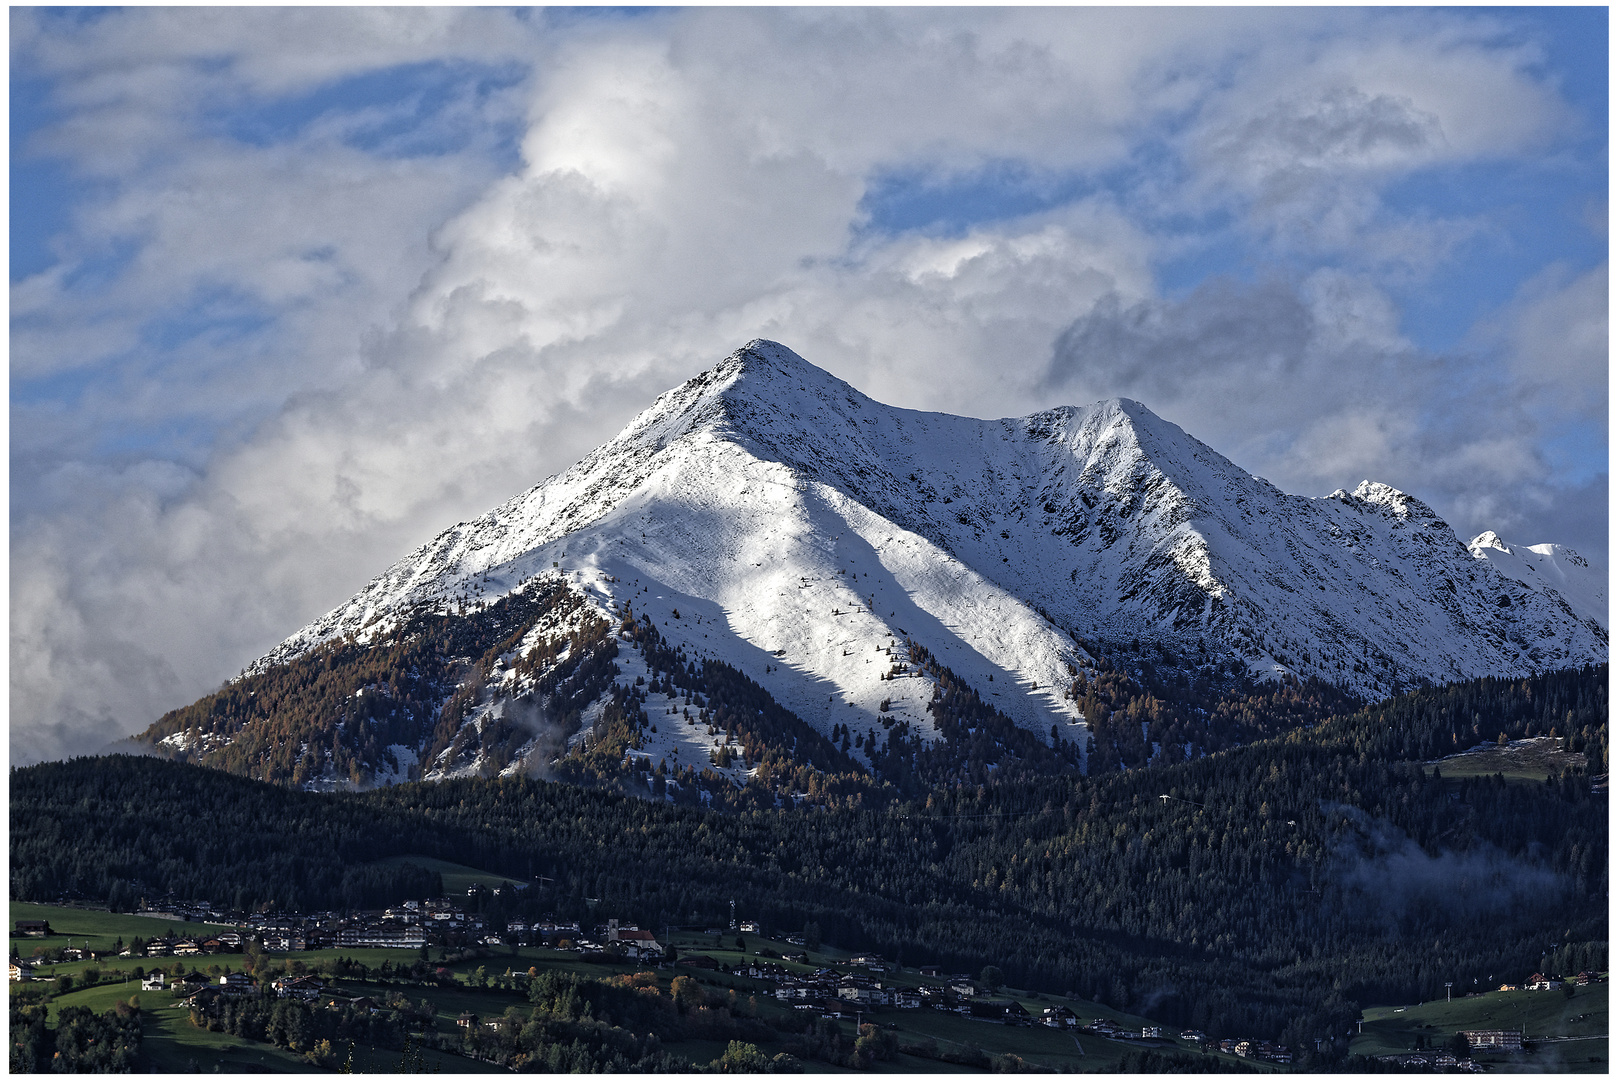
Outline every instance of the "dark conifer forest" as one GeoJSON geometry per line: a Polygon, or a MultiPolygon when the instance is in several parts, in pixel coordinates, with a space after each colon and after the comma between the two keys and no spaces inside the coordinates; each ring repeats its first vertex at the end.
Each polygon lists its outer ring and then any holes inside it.
{"type": "MultiPolygon", "coordinates": [[[[1568,965],[1605,966],[1608,810],[1591,777],[1606,770],[1606,667],[1428,689],[1183,763],[1101,772],[992,770],[979,781],[963,761],[935,763],[944,783],[919,773],[830,793],[819,804],[701,808],[638,796],[620,788],[519,778],[458,780],[328,796],[171,761],[136,757],[80,759],[12,770],[10,879],[15,900],[81,899],[123,907],[167,895],[242,909],[363,909],[437,891],[437,876],[387,856],[443,857],[532,883],[520,894],[478,900],[505,913],[631,919],[650,926],[721,919],[732,901],[768,926],[791,931],[813,921],[834,945],[966,971],[994,963],[1011,986],[1081,996],[1211,1032],[1254,1032],[1298,1045],[1344,1033],[1362,1005],[1433,998],[1445,985],[1524,977],[1554,947],[1568,965]],[[1497,775],[1448,778],[1424,764],[1478,744],[1553,735],[1588,764],[1532,783],[1497,775]]],[[[737,753],[767,755],[762,729],[750,745],[742,719],[790,734],[795,719],[762,711],[738,680],[727,690],[705,683],[705,719],[723,727],[734,716],[737,753]]],[[[832,741],[799,733],[799,755],[835,777],[848,761],[832,741]]],[[[952,715],[994,736],[963,700],[952,715]]],[[[1035,755],[1035,748],[1005,744],[999,753],[1035,755]]]]}

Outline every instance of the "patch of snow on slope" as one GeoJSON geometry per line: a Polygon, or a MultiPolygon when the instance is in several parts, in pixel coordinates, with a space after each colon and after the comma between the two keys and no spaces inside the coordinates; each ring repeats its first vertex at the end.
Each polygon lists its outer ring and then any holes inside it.
{"type": "MultiPolygon", "coordinates": [[[[705,767],[726,776],[737,786],[743,785],[750,771],[742,767],[739,744],[734,764],[723,770],[711,759],[725,741],[725,731],[709,734],[710,724],[698,716],[702,706],[682,694],[668,695],[649,691],[643,708],[650,725],[640,735],[640,747],[629,750],[627,756],[645,758],[653,769],[661,762],[666,762],[670,774],[688,765],[701,772],[705,767]]],[[[645,678],[648,689],[653,677],[639,650],[625,648],[620,652],[621,684],[633,685],[637,677],[645,678]]]]}
{"type": "Polygon", "coordinates": [[[391,754],[393,768],[379,769],[374,776],[374,782],[379,786],[389,786],[410,781],[412,768],[418,764],[418,755],[416,749],[403,744],[389,744],[382,759],[386,764],[391,754]]]}

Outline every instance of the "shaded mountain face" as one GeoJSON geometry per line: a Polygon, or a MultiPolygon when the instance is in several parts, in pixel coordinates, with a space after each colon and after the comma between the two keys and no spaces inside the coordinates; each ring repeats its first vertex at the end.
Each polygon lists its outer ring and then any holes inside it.
{"type": "MultiPolygon", "coordinates": [[[[200,704],[166,717],[143,738],[171,752],[241,770],[277,754],[277,778],[313,785],[549,767],[591,748],[642,770],[648,789],[692,766],[732,785],[777,768],[779,797],[811,771],[919,769],[941,745],[978,739],[975,766],[1077,765],[1100,724],[1125,717],[1121,701],[1092,691],[1109,677],[1185,689],[1188,703],[1268,679],[1311,679],[1368,700],[1410,685],[1603,662],[1608,638],[1589,595],[1534,562],[1498,566],[1489,546],[1468,548],[1423,502],[1376,482],[1316,499],[1286,495],[1131,400],[990,421],[892,408],[873,401],[777,344],[758,340],[658,400],[619,435],[571,468],[474,520],[449,528],[253,665],[237,688],[328,679],[309,722],[289,722],[284,708],[242,699],[230,707],[200,704]]],[[[1171,748],[1194,750],[1200,704],[1180,714],[1171,748]]],[[[1143,713],[1148,758],[1170,743],[1143,713]]]]}

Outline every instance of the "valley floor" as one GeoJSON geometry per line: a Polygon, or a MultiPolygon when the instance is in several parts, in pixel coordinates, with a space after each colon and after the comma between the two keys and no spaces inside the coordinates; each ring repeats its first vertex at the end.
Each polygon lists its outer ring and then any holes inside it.
{"type": "MultiPolygon", "coordinates": [[[[207,1030],[191,1023],[189,1010],[168,991],[142,991],[134,969],[173,971],[176,964],[214,974],[242,970],[242,954],[220,953],[212,956],[81,960],[39,966],[35,984],[12,984],[14,991],[36,985],[43,989],[65,974],[81,983],[88,968],[100,972],[97,984],[49,997],[52,1024],[63,1007],[84,1006],[99,1014],[135,996],[144,1021],[140,1065],[158,1072],[330,1072],[351,1054],[355,1072],[398,1072],[403,1052],[357,1043],[335,1045],[336,1058],[324,1068],[290,1049],[207,1030]]],[[[1085,1032],[976,1020],[931,1008],[905,1009],[878,1007],[859,1018],[896,1036],[900,1050],[888,1060],[877,1060],[869,1072],[1089,1071],[1118,1071],[1128,1055],[1146,1051],[1179,1056],[1199,1053],[1194,1045],[1172,1036],[1148,1040],[1105,1038],[1085,1032]]],[[[373,971],[383,963],[414,960],[415,950],[337,949],[272,955],[272,965],[314,971],[341,956],[374,968],[370,979],[336,978],[327,983],[331,993],[380,999],[396,991],[433,1005],[432,1031],[453,1041],[460,1033],[456,1022],[466,1014],[495,1018],[513,1006],[524,1012],[530,1007],[523,991],[476,986],[480,970],[487,978],[531,968],[602,978],[648,970],[632,961],[600,958],[545,947],[513,947],[448,962],[450,981],[433,987],[379,979],[373,971]]],[[[70,942],[93,951],[109,950],[117,940],[203,926],[91,909],[11,902],[11,919],[48,919],[54,934],[44,939],[12,935],[12,947],[25,958],[36,948],[60,948],[70,942]]],[[[794,1016],[794,1009],[771,998],[769,984],[740,975],[667,964],[655,969],[659,988],[665,992],[676,975],[693,975],[711,992],[733,991],[754,999],[759,1020],[794,1016]]],[[[1102,1019],[1136,1032],[1151,1022],[1092,1002],[1005,989],[995,999],[1016,1002],[1035,1016],[1051,1005],[1066,1005],[1085,1024],[1102,1019]]],[[[704,954],[729,967],[745,961],[730,935],[675,934],[670,938],[684,958],[704,954]]],[[[492,1063],[429,1048],[420,1051],[427,1070],[457,1073],[505,1070],[492,1063]]],[[[726,1052],[726,1042],[694,1038],[668,1042],[667,1049],[693,1066],[704,1066],[726,1052]]],[[[862,971],[843,951],[828,947],[808,954],[808,963],[788,964],[806,973],[827,966],[843,972],[862,971]]],[[[802,951],[800,946],[748,933],[745,956],[802,951]]],[[[905,988],[945,985],[943,980],[904,970],[883,974],[884,985],[905,988]]],[[[805,1072],[852,1071],[826,1061],[803,1061],[805,1072]]],[[[855,1022],[833,1021],[851,1044],[855,1022]]],[[[1240,1059],[1214,1051],[1208,1055],[1237,1064],[1240,1059]]],[[[1253,1068],[1275,1068],[1261,1063],[1239,1062],[1253,1068]]],[[[776,1049],[766,1042],[759,1048],[769,1055],[776,1049]]]]}

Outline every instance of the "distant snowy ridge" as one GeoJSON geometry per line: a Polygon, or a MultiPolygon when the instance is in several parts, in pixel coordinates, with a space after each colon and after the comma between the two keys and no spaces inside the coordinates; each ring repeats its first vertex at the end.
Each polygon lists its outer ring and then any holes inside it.
{"type": "Polygon", "coordinates": [[[1183,651],[1199,645],[1260,671],[1314,675],[1373,699],[1413,683],[1519,673],[1606,660],[1605,583],[1597,591],[1564,549],[1540,544],[1505,568],[1490,549],[1469,548],[1420,500],[1376,482],[1316,499],[1286,495],[1133,401],[1118,399],[992,422],[880,405],[776,343],[759,340],[660,398],[616,437],[570,468],[478,518],[447,529],[255,664],[253,671],[284,662],[337,635],[365,636],[413,604],[488,603],[532,576],[559,572],[603,611],[644,614],[691,655],[720,658],[738,667],[818,730],[875,720],[882,700],[920,720],[925,701],[898,701],[875,651],[891,639],[914,639],[1020,724],[1038,732],[1081,721],[1062,689],[1087,655],[1076,639],[1159,641],[1183,651]]]}
{"type": "Polygon", "coordinates": [[[1539,592],[1553,592],[1568,604],[1580,617],[1597,623],[1605,630],[1610,630],[1606,576],[1592,567],[1585,558],[1572,549],[1558,544],[1510,545],[1492,531],[1485,531],[1467,545],[1474,557],[1486,560],[1502,574],[1539,592]]]}

